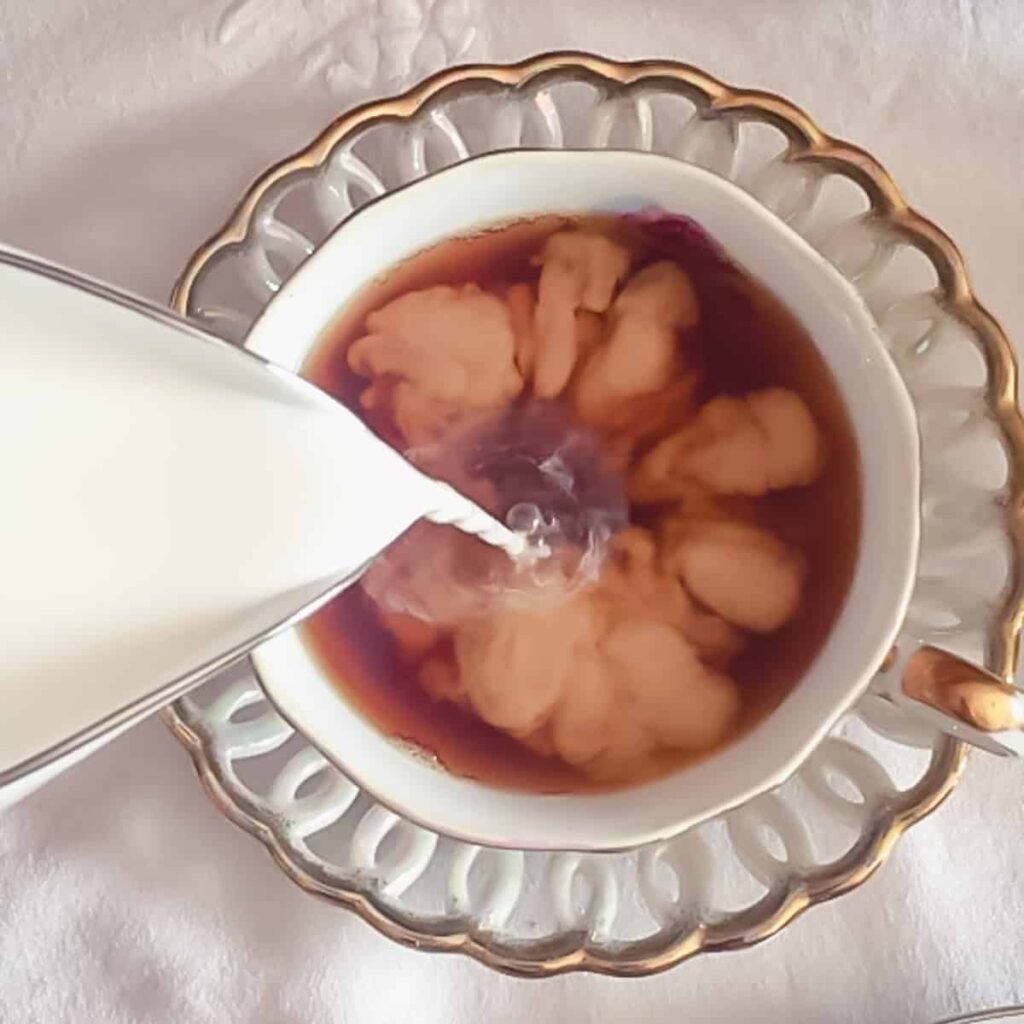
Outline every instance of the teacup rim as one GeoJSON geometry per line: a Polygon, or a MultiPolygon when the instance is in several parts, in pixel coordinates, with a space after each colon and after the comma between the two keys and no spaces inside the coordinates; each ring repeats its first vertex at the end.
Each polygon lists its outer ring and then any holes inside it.
{"type": "MultiPolygon", "coordinates": [[[[373,218],[373,212],[407,194],[474,171],[481,164],[544,162],[568,164],[572,160],[660,161],[676,175],[687,176],[726,193],[808,258],[839,286],[862,320],[861,330],[870,337],[890,368],[894,394],[902,395],[914,448],[913,479],[906,482],[913,495],[910,533],[902,591],[891,612],[885,637],[872,646],[876,670],[903,623],[913,584],[919,537],[918,497],[920,464],[912,403],[886,352],[869,310],[857,290],[822,255],[776,215],[735,184],[704,169],[660,154],[621,150],[561,149],[518,149],[482,154],[406,184],[370,201],[339,225],[283,286],[252,327],[244,343],[269,359],[281,355],[261,336],[281,315],[285,302],[324,260],[318,255],[338,249],[337,238],[353,234],[353,227],[373,218]]],[[[254,670],[265,693],[285,719],[314,743],[326,757],[385,807],[427,829],[473,843],[507,848],[562,849],[609,852],[671,837],[694,824],[727,811],[780,784],[800,765],[867,687],[875,670],[862,670],[837,701],[784,757],[776,757],[777,766],[741,786],[729,799],[718,798],[707,809],[640,831],[631,831],[614,841],[592,836],[587,838],[537,839],[511,827],[508,837],[457,827],[420,812],[414,801],[397,798],[328,742],[283,699],[275,678],[277,653],[293,642],[305,648],[294,630],[261,647],[251,658],[254,670]]],[[[787,701],[749,732],[695,765],[638,786],[604,793],[535,794],[484,787],[489,795],[526,814],[530,803],[603,801],[628,796],[637,797],[685,777],[731,753],[739,753],[768,727],[787,701]]],[[[454,229],[446,237],[455,237],[524,218],[508,217],[454,229]]],[[[319,341],[322,329],[306,341],[293,368],[299,368],[319,341]]],[[[446,784],[468,782],[430,767],[435,781],[442,777],[446,784]]],[[[337,304],[324,320],[325,327],[359,291],[337,304]]],[[[338,701],[350,707],[347,700],[320,669],[338,701]]],[[[392,267],[421,249],[401,253],[388,263],[392,267]]],[[[799,691],[812,671],[808,668],[789,696],[799,691]]],[[[533,215],[577,212],[552,207],[533,215]]],[[[403,750],[402,755],[424,768],[422,759],[403,750]]],[[[847,614],[844,606],[832,631],[837,631],[847,614]]],[[[373,721],[362,719],[367,728],[381,736],[373,721]]],[[[837,379],[839,390],[846,400],[849,390],[837,379]]],[[[393,741],[388,741],[394,750],[402,749],[393,741]]]]}

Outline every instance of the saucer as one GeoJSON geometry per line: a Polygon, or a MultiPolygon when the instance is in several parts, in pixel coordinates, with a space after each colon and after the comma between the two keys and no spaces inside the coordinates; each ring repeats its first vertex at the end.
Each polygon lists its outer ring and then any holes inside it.
{"type": "MultiPolygon", "coordinates": [[[[368,200],[424,175],[483,153],[514,148],[609,148],[661,153],[703,167],[740,185],[834,264],[865,300],[914,401],[922,439],[921,560],[901,640],[941,645],[1007,676],[1012,671],[1023,605],[1017,566],[1024,539],[1012,512],[1020,501],[1024,434],[1015,402],[1016,367],[1005,334],[973,297],[959,251],[940,230],[908,208],[892,180],[869,154],[824,135],[802,112],[780,97],[731,89],[692,67],[666,62],[620,64],[581,54],[552,54],[512,67],[473,67],[445,71],[402,97],[363,106],[333,123],[309,148],[269,170],[246,194],[228,224],[193,256],[174,290],[175,308],[230,340],[240,341],[269,298],[329,231],[368,200]]],[[[627,976],[655,972],[703,951],[745,947],[772,935],[808,907],[856,887],[878,867],[905,829],[936,808],[954,787],[964,763],[964,746],[891,704],[884,675],[783,786],[672,839],[606,855],[490,849],[435,835],[373,802],[277,714],[246,666],[239,666],[167,709],[166,719],[190,752],[210,795],[227,816],[263,841],[287,875],[307,890],[353,908],[387,935],[417,948],[464,952],[499,970],[537,976],[582,969],[627,976]]]]}

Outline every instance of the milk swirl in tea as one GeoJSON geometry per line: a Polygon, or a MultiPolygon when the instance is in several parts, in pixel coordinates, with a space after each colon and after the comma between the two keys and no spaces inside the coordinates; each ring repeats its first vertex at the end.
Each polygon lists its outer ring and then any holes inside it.
{"type": "Polygon", "coordinates": [[[432,753],[451,771],[504,787],[550,792],[623,786],[672,771],[738,737],[777,706],[811,663],[837,616],[853,574],[859,529],[859,466],[846,411],[822,358],[798,322],[690,221],[654,216],[543,218],[444,243],[407,261],[347,308],[309,361],[305,374],[360,412],[370,426],[429,473],[449,482],[542,547],[549,557],[519,563],[456,531],[421,522],[385,554],[362,581],[303,626],[306,639],[346,695],[385,732],[432,753]]]}

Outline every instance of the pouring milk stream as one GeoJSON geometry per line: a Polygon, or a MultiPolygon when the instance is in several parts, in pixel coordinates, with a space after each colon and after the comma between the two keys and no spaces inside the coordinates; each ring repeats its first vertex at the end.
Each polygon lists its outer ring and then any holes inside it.
{"type": "Polygon", "coordinates": [[[426,477],[368,430],[350,411],[314,386],[159,309],[25,256],[0,250],[0,307],[3,311],[0,377],[3,579],[0,595],[0,786],[55,773],[84,748],[99,743],[243,654],[275,629],[292,623],[356,580],[367,563],[420,517],[452,524],[516,555],[526,542],[448,486],[426,477]]]}

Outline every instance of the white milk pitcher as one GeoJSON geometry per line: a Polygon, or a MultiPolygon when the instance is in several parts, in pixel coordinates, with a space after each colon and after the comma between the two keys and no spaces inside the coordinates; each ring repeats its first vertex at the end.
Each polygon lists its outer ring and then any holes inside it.
{"type": "Polygon", "coordinates": [[[345,407],[297,376],[202,332],[169,312],[20,254],[0,250],[0,448],[2,575],[0,594],[0,803],[12,800],[274,633],[307,614],[356,579],[370,560],[421,516],[451,523],[513,551],[523,542],[451,488],[426,477],[375,436],[345,407]]]}

